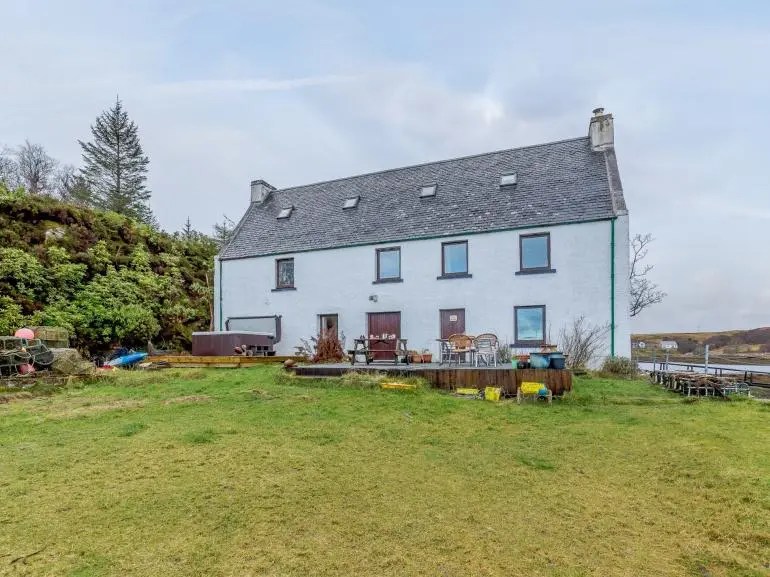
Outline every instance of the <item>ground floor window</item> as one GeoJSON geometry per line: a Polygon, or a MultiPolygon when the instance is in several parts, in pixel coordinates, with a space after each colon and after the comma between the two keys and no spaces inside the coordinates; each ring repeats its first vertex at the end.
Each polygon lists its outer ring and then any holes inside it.
{"type": "Polygon", "coordinates": [[[319,315],[320,329],[320,334],[332,333],[335,337],[339,337],[339,331],[338,326],[339,320],[337,314],[323,314],[319,315]]]}
{"type": "Polygon", "coordinates": [[[514,310],[514,330],[516,345],[527,346],[542,345],[545,341],[545,327],[546,309],[545,305],[536,305],[534,306],[516,306],[514,310]]]}

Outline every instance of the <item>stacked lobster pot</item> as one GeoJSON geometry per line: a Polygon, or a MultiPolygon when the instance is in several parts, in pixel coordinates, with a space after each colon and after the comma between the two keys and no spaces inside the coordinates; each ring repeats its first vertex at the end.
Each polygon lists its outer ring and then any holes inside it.
{"type": "Polygon", "coordinates": [[[50,368],[54,360],[54,352],[39,339],[28,339],[16,337],[4,336],[0,338],[0,376],[9,376],[32,373],[36,370],[45,370],[50,368]]]}

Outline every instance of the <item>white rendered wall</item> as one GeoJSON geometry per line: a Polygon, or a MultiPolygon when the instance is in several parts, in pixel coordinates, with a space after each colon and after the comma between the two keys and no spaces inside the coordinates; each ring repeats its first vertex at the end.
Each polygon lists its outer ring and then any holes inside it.
{"type": "MultiPolygon", "coordinates": [[[[546,330],[550,341],[558,343],[561,328],[582,314],[593,324],[609,325],[611,316],[610,261],[610,221],[585,223],[357,247],[222,261],[221,304],[216,302],[216,327],[223,329],[227,317],[243,316],[282,315],[282,338],[277,348],[278,354],[292,354],[301,339],[318,333],[320,314],[338,314],[340,327],[350,347],[354,337],[367,333],[367,312],[401,312],[401,334],[411,349],[428,349],[436,354],[440,327],[439,309],[465,308],[467,334],[493,332],[503,341],[514,343],[514,306],[546,305],[546,330]],[[519,235],[550,231],[553,274],[515,275],[519,268],[519,235]],[[469,278],[437,280],[441,273],[441,243],[451,240],[468,240],[469,278]],[[400,245],[402,283],[375,284],[375,249],[400,245]],[[275,291],[275,259],[294,257],[295,291],[275,291]],[[370,295],[376,295],[376,302],[370,301],[370,295]]],[[[615,350],[617,355],[629,356],[630,344],[628,312],[628,217],[620,217],[616,223],[616,325],[615,350]]],[[[609,354],[609,334],[603,354],[609,354]]]]}

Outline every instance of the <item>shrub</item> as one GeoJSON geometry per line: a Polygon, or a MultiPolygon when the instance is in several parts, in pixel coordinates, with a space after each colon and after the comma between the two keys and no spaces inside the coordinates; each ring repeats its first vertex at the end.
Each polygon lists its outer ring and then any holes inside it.
{"type": "Polygon", "coordinates": [[[636,363],[627,357],[615,356],[617,357],[607,357],[604,361],[601,368],[601,373],[611,376],[627,378],[636,376],[638,369],[636,363]]]}
{"type": "Polygon", "coordinates": [[[338,362],[344,360],[346,356],[344,350],[344,334],[339,336],[331,331],[323,331],[318,336],[312,337],[309,341],[305,339],[300,340],[301,344],[295,347],[297,356],[301,356],[306,358],[315,363],[332,362],[338,362]]]}
{"type": "Polygon", "coordinates": [[[496,353],[497,357],[497,362],[503,364],[507,364],[511,363],[512,359],[512,352],[509,343],[505,342],[503,343],[499,343],[497,349],[496,353]]]}
{"type": "Polygon", "coordinates": [[[562,352],[566,355],[568,369],[583,369],[590,365],[604,345],[606,336],[609,330],[608,326],[593,325],[586,321],[584,315],[574,319],[571,324],[562,329],[559,340],[562,352]]]}

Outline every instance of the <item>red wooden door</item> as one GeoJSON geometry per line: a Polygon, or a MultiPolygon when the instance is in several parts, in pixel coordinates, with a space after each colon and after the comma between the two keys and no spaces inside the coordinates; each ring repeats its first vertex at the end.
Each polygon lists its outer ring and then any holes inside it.
{"type": "Polygon", "coordinates": [[[387,312],[383,313],[368,313],[368,329],[367,336],[379,338],[383,335],[389,335],[385,342],[375,342],[371,343],[371,350],[375,351],[373,356],[374,360],[393,360],[397,342],[395,341],[401,336],[400,331],[400,312],[387,312]],[[388,337],[395,335],[394,340],[388,337]]]}
{"type": "Polygon", "coordinates": [[[440,329],[441,333],[440,338],[445,339],[454,334],[465,334],[465,309],[445,309],[440,311],[440,329]]]}

